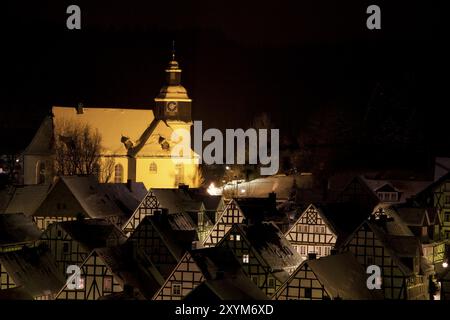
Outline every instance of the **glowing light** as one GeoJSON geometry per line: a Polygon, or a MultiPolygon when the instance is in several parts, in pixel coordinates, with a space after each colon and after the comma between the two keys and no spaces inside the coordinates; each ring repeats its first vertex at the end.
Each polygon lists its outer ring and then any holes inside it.
{"type": "Polygon", "coordinates": [[[226,170],[230,170],[230,167],[228,166],[226,166],[226,170]]]}
{"type": "Polygon", "coordinates": [[[245,189],[241,189],[241,193],[245,193],[246,190],[245,189]]]}
{"type": "Polygon", "coordinates": [[[445,268],[449,267],[448,266],[448,261],[447,263],[446,261],[442,263],[442,267],[445,268]]]}
{"type": "Polygon", "coordinates": [[[213,195],[222,195],[222,190],[223,192],[222,188],[217,187],[213,184],[215,183],[211,183],[207,189],[208,194],[213,195]]]}

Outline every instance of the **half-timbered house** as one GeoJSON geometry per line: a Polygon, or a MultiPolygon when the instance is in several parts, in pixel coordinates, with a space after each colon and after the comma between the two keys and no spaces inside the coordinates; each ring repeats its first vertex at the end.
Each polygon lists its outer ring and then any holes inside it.
{"type": "MultiPolygon", "coordinates": [[[[26,247],[33,247],[38,244],[38,241],[41,234],[40,230],[36,226],[31,217],[29,217],[23,214],[0,214],[0,254],[2,253],[16,251],[20,250],[26,247]]],[[[14,281],[0,261],[0,289],[8,289],[16,286],[14,281]]]]}
{"type": "Polygon", "coordinates": [[[158,291],[153,298],[155,300],[182,300],[196,288],[204,282],[215,284],[222,282],[234,282],[236,290],[243,290],[248,287],[246,276],[239,263],[232,252],[227,248],[222,248],[215,247],[211,248],[205,248],[187,251],[163,285],[158,291]]]}
{"type": "Polygon", "coordinates": [[[338,234],[334,227],[327,219],[320,209],[311,204],[299,217],[285,235],[287,239],[292,245],[295,250],[305,259],[309,253],[316,253],[318,257],[327,256],[335,246],[338,234]]]}
{"type": "Polygon", "coordinates": [[[128,235],[132,233],[146,216],[153,215],[156,211],[160,213],[162,209],[167,209],[169,214],[180,213],[184,213],[189,214],[196,225],[196,229],[199,237],[203,239],[212,227],[213,225],[206,210],[203,199],[193,195],[199,192],[191,189],[186,186],[181,186],[177,189],[151,189],[135,211],[124,225],[123,230],[128,235]]]}
{"type": "Polygon", "coordinates": [[[423,254],[431,264],[442,263],[446,257],[445,254],[445,241],[440,240],[441,222],[438,214],[436,208],[425,208],[405,206],[391,208],[395,210],[402,220],[409,228],[412,232],[420,241],[422,245],[423,254]]]}
{"type": "Polygon", "coordinates": [[[287,280],[289,276],[298,266],[302,262],[302,258],[287,240],[284,235],[276,225],[272,222],[260,222],[252,224],[235,224],[216,246],[230,248],[240,263],[243,269],[250,279],[269,297],[287,280]]]}
{"type": "Polygon", "coordinates": [[[82,217],[86,219],[103,219],[120,226],[128,219],[138,206],[146,192],[145,188],[142,183],[125,184],[121,183],[113,184],[99,183],[95,177],[91,176],[62,176],[57,178],[50,188],[44,200],[33,214],[33,218],[41,230],[46,229],[48,225],[54,222],[72,221],[82,217]]]}
{"type": "Polygon", "coordinates": [[[148,299],[151,298],[156,291],[163,284],[163,279],[148,257],[141,251],[128,243],[119,246],[95,249],[80,266],[80,286],[71,289],[66,283],[56,296],[56,299],[71,300],[96,300],[108,295],[122,292],[127,288],[132,288],[137,291],[148,299]]]}
{"type": "Polygon", "coordinates": [[[49,300],[53,299],[65,282],[65,278],[64,274],[59,272],[56,263],[45,245],[42,244],[35,247],[25,247],[20,250],[5,252],[0,254],[0,262],[2,269],[9,277],[2,277],[2,281],[1,285],[2,289],[10,289],[16,287],[22,287],[27,294],[38,300],[49,300]],[[6,279],[11,282],[7,283],[2,283],[6,279]]]}
{"type": "Polygon", "coordinates": [[[395,219],[382,212],[375,212],[370,219],[364,222],[349,238],[343,246],[343,250],[352,252],[358,261],[365,269],[371,265],[376,265],[380,267],[382,275],[382,289],[383,294],[386,299],[406,299],[410,300],[421,299],[429,299],[429,294],[428,290],[430,278],[432,274],[432,267],[422,255],[422,249],[420,243],[417,238],[410,233],[406,235],[397,227],[389,226],[397,224],[395,219]]]}
{"type": "Polygon", "coordinates": [[[129,241],[133,242],[137,247],[141,248],[152,261],[161,274],[165,277],[169,276],[175,266],[176,266],[187,250],[192,249],[198,241],[195,225],[188,214],[182,213],[168,214],[165,209],[160,213],[156,212],[153,216],[146,216],[129,238],[129,241]]]}
{"type": "Polygon", "coordinates": [[[367,275],[365,271],[352,254],[347,252],[347,253],[331,255],[317,259],[315,254],[310,254],[310,260],[305,260],[283,285],[277,291],[272,298],[274,300],[324,300],[333,299],[356,300],[370,300],[382,297],[376,293],[369,290],[366,285],[367,275]]]}
{"type": "Polygon", "coordinates": [[[80,220],[64,222],[54,223],[48,226],[41,236],[41,240],[46,243],[49,248],[51,253],[58,265],[60,272],[65,273],[69,265],[81,265],[95,248],[99,248],[116,246],[125,242],[127,238],[118,227],[104,220],[94,219],[80,219],[80,220]]]}
{"type": "Polygon", "coordinates": [[[437,209],[442,225],[441,236],[445,239],[450,239],[450,172],[441,177],[436,181],[431,184],[418,193],[414,198],[414,202],[419,204],[421,206],[428,208],[432,207],[437,209]]]}
{"type": "Polygon", "coordinates": [[[237,198],[230,200],[211,230],[203,242],[204,247],[208,247],[215,246],[231,228],[235,224],[239,224],[244,222],[244,220],[251,224],[252,223],[260,221],[272,221],[283,231],[287,230],[289,225],[289,220],[288,216],[277,209],[276,194],[272,193],[266,198],[237,198]]]}

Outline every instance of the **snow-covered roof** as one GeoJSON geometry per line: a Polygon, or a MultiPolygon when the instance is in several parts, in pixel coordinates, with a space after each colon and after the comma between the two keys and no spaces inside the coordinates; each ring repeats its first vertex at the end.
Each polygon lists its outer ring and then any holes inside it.
{"type": "Polygon", "coordinates": [[[6,209],[5,208],[5,213],[23,213],[29,216],[33,215],[44,200],[46,196],[50,186],[48,185],[29,185],[25,186],[20,186],[16,187],[12,197],[6,209]]]}
{"type": "Polygon", "coordinates": [[[83,125],[89,125],[93,130],[97,130],[101,134],[102,142],[102,147],[109,153],[119,155],[126,155],[127,151],[121,140],[123,135],[129,138],[133,141],[137,141],[142,134],[151,124],[155,119],[153,111],[151,108],[139,110],[135,109],[109,108],[95,108],[83,107],[83,113],[78,113],[76,107],[66,107],[54,106],[52,109],[55,130],[67,123],[77,123],[83,125]]]}
{"type": "Polygon", "coordinates": [[[152,188],[151,191],[157,199],[160,205],[160,207],[168,209],[170,214],[174,213],[178,213],[192,211],[197,212],[205,209],[202,202],[193,198],[189,192],[183,188],[174,189],[152,188]]]}
{"type": "Polygon", "coordinates": [[[295,268],[303,261],[301,257],[286,238],[278,227],[273,222],[263,222],[249,225],[243,224],[234,225],[242,236],[248,241],[250,245],[264,261],[274,272],[279,271],[284,271],[288,269],[295,268]]]}
{"type": "Polygon", "coordinates": [[[352,253],[348,252],[340,254],[332,255],[313,260],[307,260],[303,262],[309,266],[332,299],[339,298],[346,300],[365,300],[380,299],[382,296],[377,295],[376,292],[369,290],[366,285],[367,275],[362,267],[355,258],[352,253]]]}
{"type": "Polygon", "coordinates": [[[0,254],[0,264],[3,265],[8,273],[13,279],[17,286],[22,286],[27,293],[34,297],[48,295],[52,293],[56,293],[62,288],[66,281],[65,276],[58,271],[57,265],[46,246],[38,246],[40,247],[26,248],[21,250],[8,252],[0,254]]]}
{"type": "Polygon", "coordinates": [[[124,220],[128,219],[138,206],[142,200],[142,195],[145,194],[143,183],[138,183],[134,184],[131,190],[124,184],[99,183],[94,176],[60,176],[52,185],[47,195],[46,199],[42,202],[40,207],[36,210],[35,215],[40,216],[54,216],[65,215],[74,217],[81,213],[90,218],[95,218],[99,219],[109,217],[119,217],[124,220]],[[53,207],[51,202],[61,196],[61,191],[67,188],[71,196],[70,200],[74,199],[79,207],[59,210],[58,209],[48,210],[53,207]]]}
{"type": "Polygon", "coordinates": [[[10,245],[18,243],[30,242],[38,240],[41,234],[40,230],[37,227],[32,218],[21,213],[19,214],[0,214],[0,246],[6,245],[10,245]]]}

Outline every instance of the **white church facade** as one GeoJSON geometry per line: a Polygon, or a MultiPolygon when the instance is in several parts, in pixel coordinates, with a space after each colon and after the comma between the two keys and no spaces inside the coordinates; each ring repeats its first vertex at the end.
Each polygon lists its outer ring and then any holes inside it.
{"type": "Polygon", "coordinates": [[[101,144],[100,163],[109,162],[111,174],[107,182],[125,183],[128,179],[138,182],[143,182],[147,188],[176,188],[181,184],[197,187],[200,182],[198,166],[199,158],[191,149],[191,155],[181,155],[185,161],[176,161],[172,155],[171,150],[178,141],[172,141],[171,137],[174,130],[181,128],[189,132],[192,124],[191,113],[191,107],[192,101],[189,97],[186,90],[181,84],[181,69],[173,57],[166,71],[166,82],[155,99],[155,105],[153,109],[130,109],[108,108],[70,107],[53,106],[51,115],[45,118],[31,142],[23,153],[23,177],[25,185],[50,183],[55,175],[59,174],[55,168],[56,155],[55,144],[55,139],[62,128],[69,124],[83,127],[87,126],[99,135],[101,144]]]}

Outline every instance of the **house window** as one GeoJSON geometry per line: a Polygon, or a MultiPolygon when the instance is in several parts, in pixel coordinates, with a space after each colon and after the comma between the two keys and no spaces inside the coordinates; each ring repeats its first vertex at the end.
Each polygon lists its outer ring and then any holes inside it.
{"type": "Polygon", "coordinates": [[[176,164],[175,167],[175,186],[179,186],[179,185],[184,183],[184,165],[182,164],[176,164]]]}
{"type": "Polygon", "coordinates": [[[240,241],[240,235],[236,235],[236,241],[240,241]]]}
{"type": "Polygon", "coordinates": [[[39,184],[44,184],[45,182],[46,167],[45,162],[41,161],[38,161],[36,167],[36,183],[39,184]]]}
{"type": "Polygon", "coordinates": [[[320,229],[320,233],[324,234],[326,231],[325,227],[323,226],[321,226],[320,229]]]}
{"type": "Polygon", "coordinates": [[[450,213],[445,213],[444,220],[446,222],[450,222],[450,213]]]}
{"type": "Polygon", "coordinates": [[[234,241],[235,238],[233,234],[230,235],[230,240],[233,241],[234,241]]]}
{"type": "Polygon", "coordinates": [[[155,162],[151,162],[153,163],[150,163],[149,168],[149,172],[152,174],[157,174],[157,164],[155,162]]]}
{"type": "Polygon", "coordinates": [[[249,262],[249,255],[248,254],[244,254],[243,257],[243,263],[248,264],[249,262]]]}
{"type": "Polygon", "coordinates": [[[330,255],[330,247],[325,247],[325,255],[330,255]]]}
{"type": "Polygon", "coordinates": [[[317,247],[317,253],[320,257],[322,254],[322,247],[318,246],[320,247],[317,247]]]}
{"type": "Polygon", "coordinates": [[[305,255],[306,253],[306,246],[302,245],[301,247],[300,245],[300,254],[305,255]]]}
{"type": "Polygon", "coordinates": [[[106,292],[112,292],[112,277],[108,276],[105,276],[103,279],[103,290],[106,292]]]}
{"type": "Polygon", "coordinates": [[[123,179],[123,166],[120,164],[116,164],[114,168],[114,182],[117,183],[122,183],[123,179]]]}
{"type": "Polygon", "coordinates": [[[61,238],[62,234],[61,230],[58,230],[57,233],[57,237],[60,238],[61,238]]]}
{"type": "Polygon", "coordinates": [[[68,253],[69,251],[69,244],[68,242],[64,242],[63,245],[63,253],[68,253]]]}
{"type": "Polygon", "coordinates": [[[181,296],[181,284],[179,283],[174,283],[172,286],[172,295],[177,296],[181,296]]]}
{"type": "Polygon", "coordinates": [[[450,204],[450,195],[446,195],[445,198],[445,204],[450,204]]]}
{"type": "Polygon", "coordinates": [[[304,289],[305,291],[305,298],[312,298],[312,288],[306,288],[304,289]]]}
{"type": "Polygon", "coordinates": [[[268,280],[268,288],[273,288],[275,287],[275,283],[274,278],[269,277],[268,280]]]}

